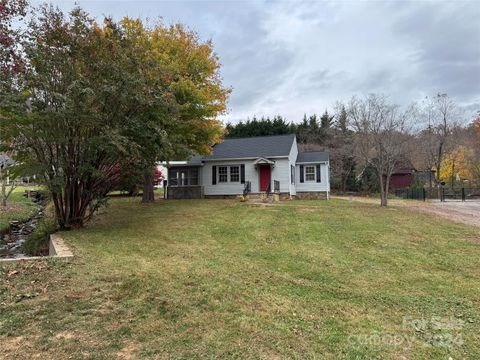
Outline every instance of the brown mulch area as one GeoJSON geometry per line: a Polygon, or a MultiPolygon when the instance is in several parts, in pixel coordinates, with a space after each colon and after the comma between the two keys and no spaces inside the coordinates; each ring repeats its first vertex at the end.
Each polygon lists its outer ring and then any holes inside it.
{"type": "Polygon", "coordinates": [[[21,204],[13,203],[8,204],[8,202],[6,207],[0,205],[0,214],[5,213],[9,213],[15,211],[21,211],[23,208],[21,204]]]}

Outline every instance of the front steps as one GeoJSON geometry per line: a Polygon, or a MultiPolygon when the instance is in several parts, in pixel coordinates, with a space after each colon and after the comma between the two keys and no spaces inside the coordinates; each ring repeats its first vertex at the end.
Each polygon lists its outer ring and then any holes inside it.
{"type": "Polygon", "coordinates": [[[268,194],[264,193],[257,193],[253,194],[248,194],[246,197],[248,201],[266,203],[271,203],[280,201],[280,197],[279,194],[273,193],[268,194]]]}

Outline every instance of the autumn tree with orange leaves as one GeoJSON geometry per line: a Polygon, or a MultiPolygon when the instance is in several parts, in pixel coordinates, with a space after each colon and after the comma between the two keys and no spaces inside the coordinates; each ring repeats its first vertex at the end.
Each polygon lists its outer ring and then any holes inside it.
{"type": "MultiPolygon", "coordinates": [[[[134,164],[143,169],[146,186],[144,201],[153,201],[153,169],[156,161],[210,151],[209,144],[218,140],[223,130],[216,117],[225,110],[229,90],[223,87],[219,75],[220,65],[210,42],[201,42],[196,34],[180,25],[167,27],[159,23],[147,28],[140,20],[125,19],[119,22],[106,18],[100,25],[78,7],[67,14],[52,6],[44,5],[31,11],[34,16],[31,22],[20,27],[22,33],[16,33],[13,47],[22,66],[15,81],[2,88],[0,95],[0,142],[8,143],[17,161],[38,174],[51,192],[57,220],[61,229],[81,227],[105,201],[105,196],[120,180],[119,168],[124,164],[134,164]]],[[[8,33],[13,34],[13,15],[6,27],[8,33]]],[[[11,60],[6,53],[2,53],[3,64],[11,60]]],[[[1,5],[19,3],[14,0],[8,0],[1,5]]]]}

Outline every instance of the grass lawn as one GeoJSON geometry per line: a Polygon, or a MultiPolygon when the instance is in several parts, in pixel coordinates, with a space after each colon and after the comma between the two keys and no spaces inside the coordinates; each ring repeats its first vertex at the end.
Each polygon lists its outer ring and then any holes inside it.
{"type": "Polygon", "coordinates": [[[139,199],[117,198],[87,228],[62,234],[77,256],[73,263],[42,262],[5,266],[0,272],[0,357],[13,359],[30,358],[37,354],[40,358],[106,359],[117,358],[244,358],[395,359],[480,359],[480,232],[476,228],[456,224],[403,208],[380,209],[377,205],[339,200],[287,202],[267,207],[256,207],[230,200],[160,201],[151,205],[140,205],[139,199]]]}
{"type": "Polygon", "coordinates": [[[4,231],[9,228],[9,222],[13,220],[23,221],[28,220],[30,216],[34,214],[39,207],[29,199],[23,196],[25,190],[30,189],[34,189],[38,188],[34,186],[30,187],[25,187],[21,186],[14,189],[7,202],[7,206],[5,209],[0,203],[0,232],[4,231]]]}

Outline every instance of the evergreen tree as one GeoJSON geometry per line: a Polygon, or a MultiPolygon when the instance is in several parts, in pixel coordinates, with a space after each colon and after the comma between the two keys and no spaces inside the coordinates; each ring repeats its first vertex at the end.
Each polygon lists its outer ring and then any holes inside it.
{"type": "Polygon", "coordinates": [[[339,114],[337,117],[336,127],[344,134],[347,132],[348,123],[348,119],[346,110],[344,105],[341,105],[340,112],[339,110],[339,114]]]}
{"type": "Polygon", "coordinates": [[[329,115],[327,110],[325,110],[325,112],[320,119],[321,127],[324,131],[328,131],[332,126],[333,124],[334,116],[331,116],[329,115]]]}
{"type": "Polygon", "coordinates": [[[278,115],[271,119],[268,117],[263,117],[259,120],[254,116],[251,121],[249,118],[245,123],[241,121],[235,125],[230,123],[226,125],[227,132],[226,137],[230,138],[249,137],[261,136],[280,135],[295,133],[296,127],[294,123],[287,123],[283,117],[278,115]]]}

